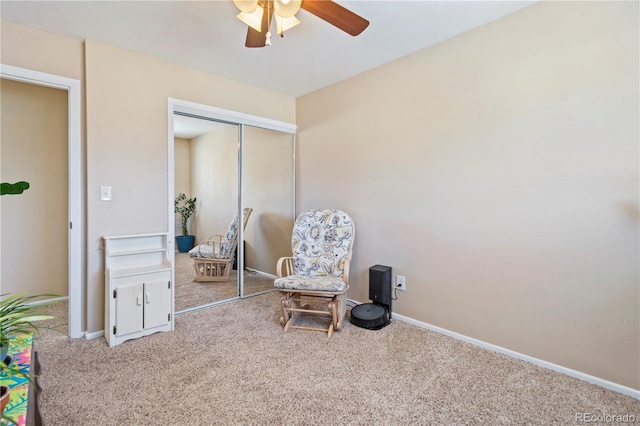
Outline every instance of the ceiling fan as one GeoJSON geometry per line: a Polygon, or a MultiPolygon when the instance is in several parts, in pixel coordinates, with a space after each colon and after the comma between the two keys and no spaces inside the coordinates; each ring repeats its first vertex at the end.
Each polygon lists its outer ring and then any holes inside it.
{"type": "Polygon", "coordinates": [[[277,33],[283,37],[285,31],[300,23],[295,15],[301,8],[320,18],[353,36],[357,36],[369,26],[369,21],[352,12],[331,0],[234,0],[235,5],[241,10],[237,17],[248,25],[248,30],[245,45],[246,47],[257,48],[271,45],[271,33],[269,29],[272,19],[276,19],[277,33]]]}

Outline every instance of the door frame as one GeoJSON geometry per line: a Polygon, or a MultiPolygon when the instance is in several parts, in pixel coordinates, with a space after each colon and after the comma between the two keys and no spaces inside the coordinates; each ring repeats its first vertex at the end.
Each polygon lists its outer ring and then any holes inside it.
{"type": "Polygon", "coordinates": [[[71,338],[85,337],[85,330],[83,325],[85,308],[84,303],[82,272],[83,272],[83,256],[82,241],[84,229],[82,182],[81,108],[81,81],[61,76],[8,65],[0,63],[0,77],[10,80],[59,89],[66,90],[68,94],[68,218],[69,225],[68,238],[68,332],[71,338]]]}

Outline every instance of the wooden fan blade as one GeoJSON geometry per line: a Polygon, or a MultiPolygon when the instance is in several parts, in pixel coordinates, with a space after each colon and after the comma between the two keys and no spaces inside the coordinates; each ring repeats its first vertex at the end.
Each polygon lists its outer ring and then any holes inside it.
{"type": "Polygon", "coordinates": [[[311,13],[342,30],[353,36],[357,36],[368,27],[369,21],[352,12],[340,5],[330,0],[304,0],[301,6],[303,9],[311,13]]]}
{"type": "Polygon", "coordinates": [[[255,48],[265,47],[266,38],[266,34],[269,30],[270,24],[273,17],[273,10],[269,8],[265,7],[264,14],[263,12],[261,27],[261,31],[258,31],[253,28],[249,26],[248,29],[245,45],[246,47],[255,48]]]}

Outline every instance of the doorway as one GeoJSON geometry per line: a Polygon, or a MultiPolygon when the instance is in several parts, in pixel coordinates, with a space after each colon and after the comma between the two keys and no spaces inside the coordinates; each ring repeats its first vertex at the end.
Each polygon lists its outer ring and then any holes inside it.
{"type": "Polygon", "coordinates": [[[2,96],[2,135],[0,179],[4,182],[28,181],[30,188],[21,195],[4,197],[1,206],[1,227],[2,267],[0,273],[3,293],[58,294],[67,298],[68,286],[67,208],[68,204],[67,183],[67,93],[63,90],[3,79],[0,83],[2,96]],[[37,267],[33,267],[33,258],[38,258],[37,267]],[[34,255],[34,249],[41,253],[34,255]]]}
{"type": "MultiPolygon", "coordinates": [[[[65,91],[67,96],[66,113],[67,145],[67,183],[62,189],[67,195],[67,204],[66,219],[63,225],[67,230],[61,238],[66,241],[67,253],[67,295],[69,307],[68,312],[68,336],[75,338],[84,336],[84,296],[82,282],[83,265],[84,261],[82,243],[84,221],[82,213],[81,154],[81,104],[80,81],[73,79],[2,64],[0,68],[0,77],[5,81],[12,81],[26,83],[30,85],[43,86],[65,91]]],[[[47,235],[43,235],[40,246],[45,249],[56,250],[50,246],[56,242],[47,240],[47,235]]],[[[38,247],[37,241],[20,241],[22,245],[38,247]]],[[[3,252],[10,249],[6,243],[0,249],[3,252]]],[[[34,255],[20,260],[24,261],[33,260],[34,255]]]]}

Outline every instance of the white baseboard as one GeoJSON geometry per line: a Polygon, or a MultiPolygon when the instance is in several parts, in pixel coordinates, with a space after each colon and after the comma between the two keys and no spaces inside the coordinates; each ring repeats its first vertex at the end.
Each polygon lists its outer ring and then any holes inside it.
{"type": "MultiPolygon", "coordinates": [[[[638,390],[603,379],[578,371],[549,362],[514,351],[486,342],[458,333],[427,323],[410,318],[396,313],[392,313],[392,317],[401,321],[445,335],[480,347],[518,359],[526,361],[538,366],[552,370],[620,393],[631,397],[640,400],[640,390],[638,390]]],[[[347,300],[357,305],[362,303],[351,299],[347,300]]]]}
{"type": "Polygon", "coordinates": [[[104,336],[104,330],[99,330],[101,331],[91,332],[85,332],[85,338],[86,340],[90,340],[104,336]]]}
{"type": "Polygon", "coordinates": [[[31,305],[36,306],[44,304],[48,304],[61,302],[69,300],[68,299],[67,295],[63,297],[54,298],[42,300],[27,303],[27,305],[31,305]]]}
{"type": "Polygon", "coordinates": [[[277,278],[275,275],[264,272],[251,268],[245,267],[246,270],[253,272],[266,277],[271,278],[275,280],[277,278]]]}

